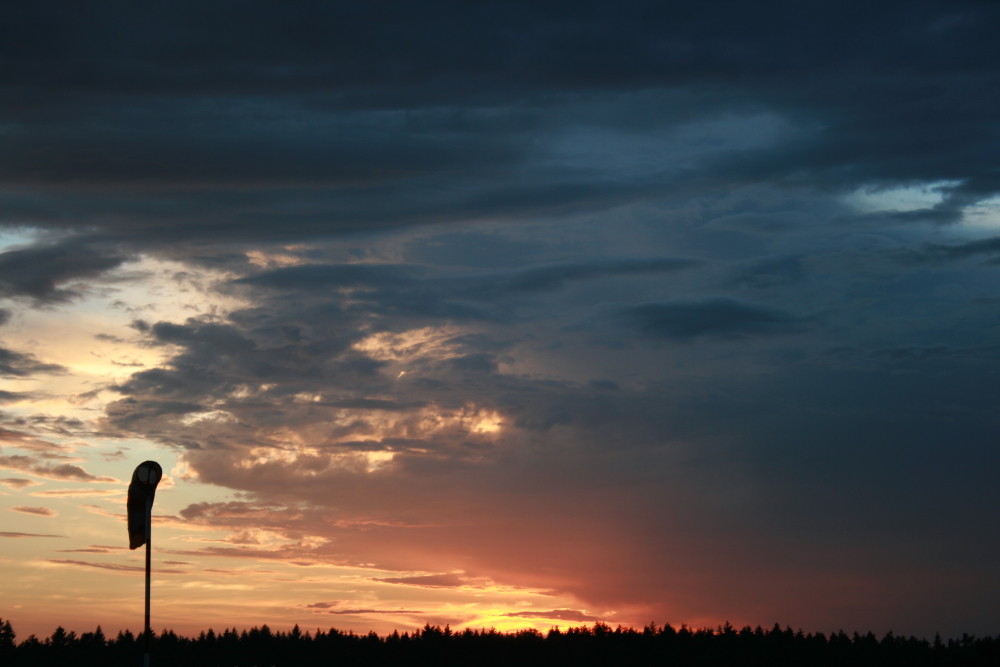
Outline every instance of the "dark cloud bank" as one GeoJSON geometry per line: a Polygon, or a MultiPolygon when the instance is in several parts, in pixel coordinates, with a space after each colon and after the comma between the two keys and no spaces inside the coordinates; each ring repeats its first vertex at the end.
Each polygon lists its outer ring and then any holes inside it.
{"type": "MultiPolygon", "coordinates": [[[[301,540],[310,533],[302,512],[323,512],[331,542],[291,556],[477,576],[574,595],[586,606],[669,620],[684,617],[927,633],[994,632],[998,621],[996,439],[997,226],[1000,43],[991,34],[1000,14],[993,3],[643,3],[387,3],[31,4],[12,8],[0,38],[0,223],[40,238],[0,253],[0,293],[11,308],[60,307],[135,256],[158,256],[229,272],[212,288],[248,304],[223,318],[135,322],[147,344],[173,349],[170,362],[117,385],[102,428],[177,446],[204,481],[244,492],[259,506],[251,521],[301,540]],[[252,251],[291,259],[285,267],[250,262],[252,251]]],[[[20,376],[60,370],[29,355],[2,348],[3,373],[20,376]]],[[[186,520],[243,527],[233,509],[201,507],[186,520]]],[[[7,456],[7,468],[68,479],[76,472],[7,456]]],[[[428,586],[456,585],[457,574],[384,580],[428,586]]],[[[598,618],[573,609],[540,614],[568,621],[598,618]]]]}

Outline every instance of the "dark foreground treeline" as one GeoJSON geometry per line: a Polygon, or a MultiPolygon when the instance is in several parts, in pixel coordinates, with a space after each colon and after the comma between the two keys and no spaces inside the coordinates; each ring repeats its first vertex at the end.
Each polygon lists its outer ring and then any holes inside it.
{"type": "MultiPolygon", "coordinates": [[[[890,633],[879,639],[874,634],[804,633],[775,625],[771,630],[724,627],[697,630],[650,625],[640,630],[597,624],[592,626],[542,633],[530,630],[504,634],[491,629],[457,631],[428,625],[416,632],[379,636],[373,632],[363,635],[338,630],[301,632],[297,625],[291,632],[273,632],[266,626],[245,630],[206,631],[195,638],[182,637],[169,630],[151,638],[152,667],[208,666],[415,665],[599,665],[603,666],[652,665],[704,667],[801,666],[997,667],[1000,663],[1000,637],[964,637],[945,641],[898,637],[890,633]]],[[[139,666],[143,662],[144,638],[125,631],[110,639],[99,629],[78,635],[60,628],[44,641],[32,635],[18,643],[9,621],[0,621],[0,667],[43,667],[48,665],[139,666]]]]}

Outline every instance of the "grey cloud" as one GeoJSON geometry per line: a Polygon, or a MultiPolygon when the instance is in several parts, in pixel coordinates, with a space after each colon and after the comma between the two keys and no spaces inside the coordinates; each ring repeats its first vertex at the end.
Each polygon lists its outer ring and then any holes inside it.
{"type": "Polygon", "coordinates": [[[92,482],[115,482],[118,480],[108,477],[98,477],[87,472],[79,466],[68,464],[42,464],[32,457],[21,455],[6,455],[0,457],[0,467],[23,471],[40,477],[53,479],[92,482]]]}
{"type": "Polygon", "coordinates": [[[341,603],[338,601],[334,601],[330,602],[319,602],[306,605],[306,608],[324,609],[328,609],[335,606],[339,605],[341,603]]]}
{"type": "Polygon", "coordinates": [[[802,256],[785,256],[757,259],[738,269],[731,282],[732,286],[759,289],[768,289],[800,282],[805,278],[807,274],[802,256]]]}
{"type": "Polygon", "coordinates": [[[108,418],[122,427],[126,427],[140,421],[161,417],[173,417],[197,412],[203,409],[201,405],[189,402],[144,399],[140,401],[131,397],[108,403],[105,409],[108,418]]]}
{"type": "Polygon", "coordinates": [[[571,282],[592,279],[651,274],[671,273],[697,265],[696,260],[677,258],[655,258],[653,259],[605,259],[594,261],[538,266],[485,276],[474,275],[463,277],[463,282],[472,283],[471,292],[480,289],[480,284],[488,291],[535,292],[558,289],[571,282]]]}
{"type": "Polygon", "coordinates": [[[48,508],[43,507],[23,506],[16,506],[9,508],[13,511],[47,517],[52,517],[56,515],[54,511],[48,508]]]}
{"type": "Polygon", "coordinates": [[[699,265],[696,260],[666,257],[605,259],[540,265],[489,272],[470,270],[431,273],[430,268],[401,265],[314,265],[283,268],[260,273],[233,281],[234,285],[262,287],[293,293],[324,292],[339,288],[354,288],[338,312],[349,317],[365,318],[375,315],[398,320],[502,321],[516,318],[515,310],[535,294],[567,288],[574,283],[619,277],[655,277],[681,271],[699,265]]]}
{"type": "Polygon", "coordinates": [[[244,284],[282,289],[307,290],[328,290],[342,287],[385,288],[402,286],[419,275],[418,268],[398,265],[349,264],[350,265],[309,265],[283,268],[235,280],[235,284],[244,284]]]}
{"type": "Polygon", "coordinates": [[[118,267],[125,260],[121,256],[100,251],[72,241],[67,241],[56,245],[32,247],[0,253],[0,295],[9,297],[14,296],[28,297],[40,303],[64,302],[77,295],[78,291],[62,286],[74,280],[96,277],[111,269],[118,267]]]}
{"type": "Polygon", "coordinates": [[[38,484],[40,483],[35,481],[21,478],[0,478],[0,483],[10,487],[20,489],[38,484]]]}
{"type": "Polygon", "coordinates": [[[800,330],[803,324],[802,320],[785,311],[726,297],[708,299],[640,304],[623,309],[623,318],[648,337],[687,341],[702,337],[719,337],[724,338],[792,333],[800,330]]]}
{"type": "Polygon", "coordinates": [[[40,537],[50,538],[53,537],[61,538],[66,536],[61,535],[45,534],[39,534],[15,532],[0,531],[0,537],[9,538],[17,538],[40,537]]]}
{"type": "Polygon", "coordinates": [[[21,28],[5,35],[5,100],[0,110],[6,126],[0,171],[8,222],[71,229],[83,226],[154,252],[162,239],[207,241],[230,237],[237,228],[243,240],[272,241],[389,227],[490,217],[565,216],[691,191],[691,184],[767,182],[841,189],[863,184],[955,180],[945,206],[951,215],[999,190],[991,176],[995,71],[997,48],[983,27],[995,21],[997,9],[985,3],[887,4],[859,15],[851,3],[806,10],[791,3],[753,10],[728,2],[723,12],[630,1],[612,13],[599,2],[567,4],[449,3],[419,9],[400,2],[378,9],[366,4],[200,8],[186,5],[167,11],[121,6],[87,15],[20,8],[11,23],[21,28]],[[641,171],[652,176],[623,178],[607,165],[556,171],[535,167],[553,128],[567,126],[656,130],[701,118],[764,108],[804,130],[768,149],[721,151],[707,163],[641,171]],[[68,59],[75,63],[71,81],[65,75],[68,59]],[[851,62],[840,57],[847,39],[851,62]],[[183,46],[171,37],[184,32],[183,46]]]}
{"type": "Polygon", "coordinates": [[[1000,361],[1000,346],[961,347],[952,345],[939,344],[940,345],[914,346],[901,346],[882,348],[871,351],[873,357],[890,362],[917,362],[927,360],[976,360],[986,363],[1000,361]]]}
{"type": "Polygon", "coordinates": [[[188,520],[194,520],[223,517],[229,518],[240,517],[258,517],[263,513],[269,512],[272,508],[251,503],[236,501],[222,503],[215,503],[207,502],[197,503],[187,506],[179,512],[180,516],[188,520]]]}
{"type": "Polygon", "coordinates": [[[0,348],[0,374],[8,376],[22,377],[38,373],[60,373],[65,372],[65,367],[55,364],[40,362],[31,354],[17,352],[6,348],[0,348]]]}
{"type": "Polygon", "coordinates": [[[981,257],[985,257],[990,265],[1000,263],[1000,237],[993,237],[956,244],[925,244],[900,255],[907,261],[921,263],[937,263],[954,262],[981,257]]]}

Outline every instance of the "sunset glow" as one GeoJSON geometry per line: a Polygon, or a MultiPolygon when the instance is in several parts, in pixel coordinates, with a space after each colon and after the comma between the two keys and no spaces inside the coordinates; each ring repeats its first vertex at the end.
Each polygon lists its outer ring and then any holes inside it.
{"type": "Polygon", "coordinates": [[[129,551],[127,489],[137,464],[155,460],[164,470],[153,505],[152,626],[184,633],[260,626],[388,633],[432,626],[510,631],[588,625],[790,626],[808,631],[990,636],[1000,629],[997,443],[1000,217],[997,5],[993,3],[732,3],[593,2],[75,3],[57,1],[9,8],[0,54],[0,616],[24,639],[66,630],[138,631],[143,621],[144,551],[129,551]]]}

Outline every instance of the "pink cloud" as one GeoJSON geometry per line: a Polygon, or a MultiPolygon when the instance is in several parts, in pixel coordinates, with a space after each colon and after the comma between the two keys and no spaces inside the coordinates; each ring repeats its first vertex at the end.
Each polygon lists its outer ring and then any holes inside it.
{"type": "Polygon", "coordinates": [[[21,478],[2,478],[0,481],[1,484],[17,489],[22,489],[31,486],[40,484],[40,482],[21,478]]]}
{"type": "Polygon", "coordinates": [[[47,517],[53,517],[57,515],[57,513],[49,508],[41,507],[19,506],[10,508],[13,511],[47,517]]]}
{"type": "Polygon", "coordinates": [[[8,456],[0,456],[0,468],[4,468],[22,471],[44,478],[73,481],[113,483],[120,481],[110,477],[98,477],[87,472],[81,467],[70,464],[60,464],[56,465],[39,463],[32,457],[21,455],[12,455],[8,456]]]}
{"type": "MultiPolygon", "coordinates": [[[[47,562],[59,565],[87,568],[93,568],[124,572],[145,572],[145,566],[137,566],[115,563],[99,563],[86,561],[62,559],[48,559],[47,562]]],[[[160,574],[184,574],[188,572],[183,570],[164,568],[157,568],[156,572],[160,574]]]]}

